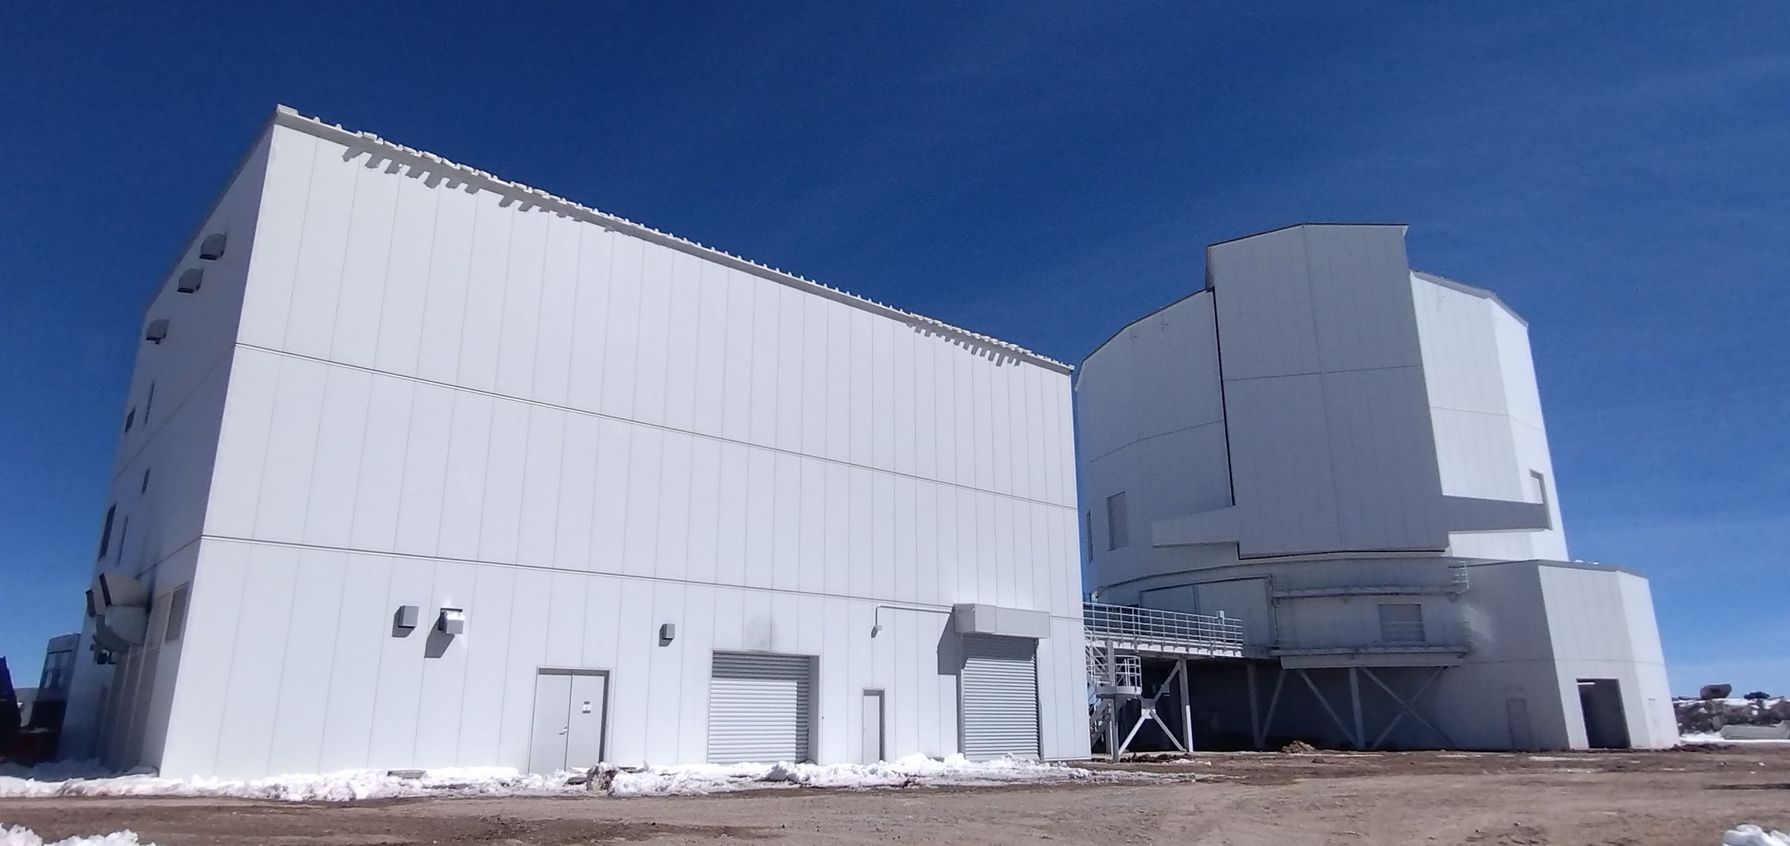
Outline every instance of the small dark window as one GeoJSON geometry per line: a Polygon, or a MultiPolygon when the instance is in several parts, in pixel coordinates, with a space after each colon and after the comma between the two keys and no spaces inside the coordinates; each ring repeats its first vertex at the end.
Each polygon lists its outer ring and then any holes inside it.
{"type": "Polygon", "coordinates": [[[121,562],[124,552],[125,545],[128,537],[128,533],[129,521],[127,515],[122,522],[120,530],[119,541],[119,559],[121,562]]]}
{"type": "Polygon", "coordinates": [[[190,583],[179,586],[169,596],[168,616],[163,643],[176,642],[180,640],[184,632],[184,625],[186,621],[190,588],[190,583]]]}
{"type": "Polygon", "coordinates": [[[1107,497],[1107,509],[1109,544],[1109,551],[1126,547],[1130,544],[1129,529],[1129,518],[1126,492],[1120,492],[1107,497]]]}
{"type": "Polygon", "coordinates": [[[152,381],[148,388],[144,409],[144,424],[148,424],[155,396],[155,383],[152,381]]]}
{"type": "Polygon", "coordinates": [[[1546,523],[1544,528],[1553,529],[1551,504],[1548,495],[1546,476],[1538,471],[1530,470],[1530,475],[1532,501],[1542,505],[1546,514],[1546,523]]]}
{"type": "Polygon", "coordinates": [[[150,469],[146,468],[143,473],[139,494],[146,493],[150,478],[150,469]]]}
{"type": "Polygon", "coordinates": [[[104,519],[101,538],[96,558],[103,559],[108,552],[111,534],[115,516],[116,504],[109,506],[104,519]]]}
{"type": "Polygon", "coordinates": [[[124,422],[123,431],[126,433],[130,432],[134,425],[135,421],[136,410],[133,406],[127,414],[124,422]]]}

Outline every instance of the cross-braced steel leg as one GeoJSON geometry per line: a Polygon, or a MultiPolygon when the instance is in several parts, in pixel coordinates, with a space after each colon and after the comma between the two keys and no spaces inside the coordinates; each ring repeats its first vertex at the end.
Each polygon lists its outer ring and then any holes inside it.
{"type": "Polygon", "coordinates": [[[1283,687],[1286,674],[1284,668],[1277,667],[1276,678],[1266,714],[1258,730],[1255,740],[1255,745],[1258,750],[1264,747],[1267,735],[1271,732],[1271,728],[1283,687]]]}
{"type": "Polygon", "coordinates": [[[1182,682],[1182,690],[1185,691],[1185,680],[1184,675],[1185,661],[1178,661],[1175,669],[1157,688],[1154,696],[1140,698],[1141,712],[1139,718],[1118,748],[1118,754],[1126,751],[1133,740],[1146,722],[1153,722],[1159,726],[1177,750],[1184,754],[1189,751],[1190,746],[1184,746],[1174,733],[1161,718],[1156,709],[1156,703],[1170,684],[1179,676],[1182,682]]]}
{"type": "Polygon", "coordinates": [[[1371,748],[1378,748],[1401,721],[1408,714],[1443,740],[1446,747],[1452,747],[1456,745],[1446,733],[1423,717],[1415,708],[1416,703],[1446,668],[1439,667],[1423,682],[1408,701],[1395,692],[1370,669],[1362,669],[1368,678],[1389,695],[1403,710],[1391,720],[1374,741],[1371,748]]]}
{"type": "Polygon", "coordinates": [[[1319,688],[1310,678],[1305,669],[1297,669],[1297,673],[1314,695],[1324,710],[1328,714],[1343,736],[1349,737],[1351,732],[1336,710],[1330,704],[1319,688]]]}

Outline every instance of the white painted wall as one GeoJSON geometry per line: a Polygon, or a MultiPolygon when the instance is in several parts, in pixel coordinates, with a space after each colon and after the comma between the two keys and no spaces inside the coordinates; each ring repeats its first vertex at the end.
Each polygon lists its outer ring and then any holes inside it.
{"type": "Polygon", "coordinates": [[[745,649],[819,655],[817,758],[856,761],[862,689],[886,690],[890,754],[957,750],[956,647],[945,612],[958,601],[1049,611],[1053,636],[1038,642],[1044,756],[1080,757],[1087,751],[1069,387],[1065,369],[642,237],[525,205],[389,167],[354,139],[284,118],[275,127],[204,521],[186,644],[161,764],[164,773],[238,776],[335,768],[525,763],[538,666],[609,669],[608,758],[638,764],[704,761],[710,652],[745,649]],[[441,606],[467,609],[466,635],[432,642],[426,627],[441,606]],[[394,638],[390,617],[404,603],[422,607],[425,628],[394,638]],[[656,632],[665,621],[679,625],[676,640],[661,647],[656,632]]]}
{"type": "Polygon", "coordinates": [[[143,581],[152,591],[149,639],[144,649],[127,653],[116,668],[93,663],[91,621],[86,621],[76,661],[60,752],[65,758],[154,759],[161,746],[183,641],[163,645],[168,594],[191,579],[206,506],[243,288],[249,266],[269,146],[266,134],[258,140],[166,274],[146,308],[139,332],[139,349],[119,423],[134,409],[134,425],[120,436],[106,500],[117,508],[108,556],[95,562],[95,572],[112,569],[143,581]],[[198,248],[206,235],[221,232],[228,236],[225,254],[215,261],[198,260],[198,248]],[[175,281],[187,268],[203,269],[203,286],[194,294],[176,291],[175,281]],[[158,345],[142,341],[142,330],[157,318],[169,320],[168,336],[158,345]]]}
{"type": "MultiPolygon", "coordinates": [[[[1585,745],[1575,678],[1622,677],[1636,744],[1666,743],[1663,669],[1656,671],[1657,637],[1643,579],[1593,570],[1572,588],[1544,584],[1534,558],[1564,558],[1566,548],[1525,323],[1488,292],[1408,269],[1401,226],[1292,226],[1209,248],[1206,289],[1129,325],[1088,356],[1076,378],[1082,499],[1092,530],[1088,552],[1094,585],[1105,601],[1242,616],[1250,644],[1284,651],[1333,650],[1331,656],[1288,655],[1286,661],[1323,670],[1317,685],[1336,685],[1347,663],[1398,669],[1399,683],[1416,684],[1434,663],[1455,663],[1426,695],[1456,744],[1505,749],[1512,743],[1507,701],[1525,702],[1534,744],[1545,749],[1585,745]],[[1467,645],[1462,652],[1384,650],[1377,617],[1380,603],[1419,603],[1429,645],[1467,645]],[[1125,490],[1134,543],[1109,551],[1106,498],[1125,490]],[[1568,620],[1569,597],[1605,596],[1607,609],[1568,620]],[[1263,598],[1267,592],[1347,588],[1372,594],[1263,598]],[[1457,566],[1481,563],[1464,593],[1445,592],[1457,566]],[[1586,628],[1637,636],[1581,645],[1586,628]],[[1484,531],[1484,526],[1537,526],[1546,501],[1547,528],[1484,531]]],[[[1295,699],[1288,719],[1309,720],[1314,734],[1332,729],[1318,702],[1295,699]]],[[[1440,741],[1412,721],[1392,736],[1395,744],[1434,745],[1440,741]]]]}
{"type": "Polygon", "coordinates": [[[1568,714],[1567,729],[1574,747],[1585,744],[1585,730],[1576,687],[1577,679],[1606,678],[1619,681],[1631,744],[1639,748],[1669,748],[1677,743],[1678,734],[1647,580],[1632,574],[1600,568],[1544,563],[1538,569],[1558,671],[1560,692],[1568,714]]]}
{"type": "Polygon", "coordinates": [[[1487,559],[1565,559],[1567,554],[1553,471],[1525,323],[1491,294],[1426,274],[1412,274],[1411,279],[1442,490],[1445,495],[1531,502],[1543,501],[1530,474],[1538,471],[1545,483],[1552,526],[1546,530],[1509,532],[1452,532],[1449,551],[1459,557],[1487,559]]]}

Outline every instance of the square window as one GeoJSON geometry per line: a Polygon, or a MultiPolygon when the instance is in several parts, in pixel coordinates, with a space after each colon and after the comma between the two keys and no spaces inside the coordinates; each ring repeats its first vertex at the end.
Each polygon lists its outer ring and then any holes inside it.
{"type": "Polygon", "coordinates": [[[1422,605],[1415,603],[1394,603],[1378,605],[1379,622],[1382,642],[1390,644],[1409,643],[1422,643],[1426,641],[1422,613],[1422,605]]]}

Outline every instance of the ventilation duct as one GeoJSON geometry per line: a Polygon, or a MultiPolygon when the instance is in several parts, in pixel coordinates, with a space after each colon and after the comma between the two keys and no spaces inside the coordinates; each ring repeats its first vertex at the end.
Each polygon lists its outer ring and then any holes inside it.
{"type": "Polygon", "coordinates": [[[224,254],[227,241],[227,236],[223,233],[214,233],[204,237],[199,250],[199,258],[203,260],[214,261],[218,259],[224,254]]]}
{"type": "Polygon", "coordinates": [[[87,594],[88,605],[95,619],[95,641],[100,648],[116,652],[126,651],[131,647],[143,643],[147,631],[149,591],[140,581],[120,572],[110,571],[97,574],[87,594]]]}
{"type": "Polygon", "coordinates": [[[114,571],[104,571],[95,576],[91,591],[95,614],[101,614],[113,607],[147,607],[149,600],[149,592],[141,582],[123,573],[114,571]]]}
{"type": "Polygon", "coordinates": [[[112,607],[96,618],[94,639],[96,643],[105,649],[116,652],[126,651],[132,647],[143,643],[147,630],[147,609],[138,607],[112,607]]]}
{"type": "Polygon", "coordinates": [[[167,336],[168,328],[168,320],[164,318],[151,321],[147,328],[145,335],[145,340],[159,345],[167,336]]]}
{"type": "Polygon", "coordinates": [[[182,273],[177,283],[177,292],[189,294],[197,292],[202,284],[203,271],[198,268],[189,268],[182,273]]]}

